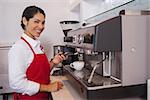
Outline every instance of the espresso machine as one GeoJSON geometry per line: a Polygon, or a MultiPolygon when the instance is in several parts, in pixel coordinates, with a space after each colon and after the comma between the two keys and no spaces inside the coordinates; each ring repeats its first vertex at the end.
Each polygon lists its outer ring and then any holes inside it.
{"type": "Polygon", "coordinates": [[[78,54],[78,60],[84,60],[85,64],[84,68],[80,71],[78,71],[78,75],[76,74],[76,70],[71,68],[69,64],[65,65],[64,69],[67,73],[67,76],[69,80],[78,92],[84,99],[91,100],[108,100],[124,98],[133,97],[139,96],[146,97],[146,82],[149,76],[147,71],[148,67],[148,39],[149,41],[148,34],[148,20],[150,20],[150,15],[121,15],[98,23],[74,30],[69,31],[65,39],[70,38],[65,42],[67,47],[75,48],[75,50],[78,54]]]}

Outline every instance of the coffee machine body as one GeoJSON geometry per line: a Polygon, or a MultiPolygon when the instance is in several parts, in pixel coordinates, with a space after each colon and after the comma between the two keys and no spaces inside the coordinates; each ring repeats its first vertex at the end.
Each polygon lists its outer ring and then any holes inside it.
{"type": "MultiPolygon", "coordinates": [[[[85,67],[83,70],[84,74],[85,72],[85,77],[77,81],[77,83],[83,84],[83,86],[81,94],[85,96],[86,98],[90,98],[90,96],[89,95],[99,94],[94,96],[99,98],[99,97],[103,98],[104,96],[103,92],[109,91],[109,92],[113,90],[120,93],[112,95],[105,95],[105,99],[110,96],[110,97],[115,98],[119,98],[123,97],[141,95],[145,94],[146,89],[145,85],[149,75],[148,74],[147,70],[149,69],[147,60],[149,55],[147,51],[148,51],[147,45],[148,45],[148,31],[147,24],[149,18],[150,20],[150,15],[144,15],[134,16],[136,15],[129,16],[125,15],[121,15],[107,20],[91,26],[86,26],[82,28],[76,30],[72,30],[68,32],[68,37],[72,37],[72,38],[71,42],[65,42],[68,47],[78,48],[82,49],[82,52],[77,52],[83,54],[83,59],[85,63],[85,67]],[[91,83],[88,83],[88,80],[91,75],[92,72],[94,72],[93,77],[91,83]],[[130,95],[125,95],[122,91],[130,91],[130,95]],[[84,94],[82,93],[85,88],[85,92],[84,94]],[[135,93],[135,89],[139,90],[141,91],[136,91],[135,93]],[[95,92],[95,91],[99,91],[100,92],[95,92]],[[78,82],[81,81],[83,82],[78,82]]],[[[68,73],[72,73],[70,69],[66,68],[68,72],[68,73]]],[[[71,74],[74,78],[73,74],[71,74]]],[[[114,93],[109,93],[112,94],[114,93]]]]}

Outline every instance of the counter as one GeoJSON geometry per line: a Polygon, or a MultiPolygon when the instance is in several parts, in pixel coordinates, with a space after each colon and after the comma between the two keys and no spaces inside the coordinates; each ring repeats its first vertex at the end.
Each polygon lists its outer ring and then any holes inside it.
{"type": "Polygon", "coordinates": [[[52,82],[55,81],[62,81],[63,82],[64,86],[63,89],[60,90],[56,92],[52,92],[53,99],[56,100],[60,100],[60,98],[65,98],[65,100],[68,100],[66,99],[70,100],[74,100],[73,97],[69,92],[64,82],[63,81],[67,81],[67,78],[64,76],[51,76],[51,80],[52,82]]]}
{"type": "MultiPolygon", "coordinates": [[[[63,89],[60,90],[56,92],[52,92],[53,99],[56,100],[86,100],[82,98],[79,94],[69,82],[66,76],[51,76],[51,81],[53,82],[54,81],[58,81],[56,80],[62,81],[64,85],[63,89]]],[[[134,98],[129,98],[119,99],[115,99],[118,100],[146,100],[146,99],[138,97],[132,97],[134,98]]]]}
{"type": "Polygon", "coordinates": [[[51,76],[51,80],[52,82],[55,81],[62,81],[64,85],[62,89],[56,92],[52,92],[53,99],[56,100],[83,100],[81,96],[77,93],[69,82],[66,76],[51,76]]]}

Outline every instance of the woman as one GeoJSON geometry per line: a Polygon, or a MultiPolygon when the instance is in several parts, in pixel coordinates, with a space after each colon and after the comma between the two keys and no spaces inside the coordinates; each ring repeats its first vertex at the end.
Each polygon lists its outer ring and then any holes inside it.
{"type": "Polygon", "coordinates": [[[44,11],[40,8],[35,6],[28,6],[24,11],[22,15],[21,25],[24,31],[24,32],[21,37],[13,46],[10,50],[8,55],[9,61],[9,77],[10,87],[15,91],[14,95],[14,99],[17,100],[47,100],[52,99],[51,92],[60,90],[63,86],[62,82],[57,81],[53,83],[50,83],[50,71],[53,65],[59,63],[65,59],[64,55],[60,54],[55,55],[55,57],[49,62],[44,52],[39,40],[36,38],[39,37],[41,33],[44,29],[45,21],[45,15],[44,11]]]}

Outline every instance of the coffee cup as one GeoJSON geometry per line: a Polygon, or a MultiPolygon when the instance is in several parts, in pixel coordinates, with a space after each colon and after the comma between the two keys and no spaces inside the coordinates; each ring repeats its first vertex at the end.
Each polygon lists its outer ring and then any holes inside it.
{"type": "Polygon", "coordinates": [[[78,70],[82,70],[82,69],[84,66],[84,62],[82,61],[76,61],[72,63],[71,62],[70,67],[75,69],[78,70]]]}

